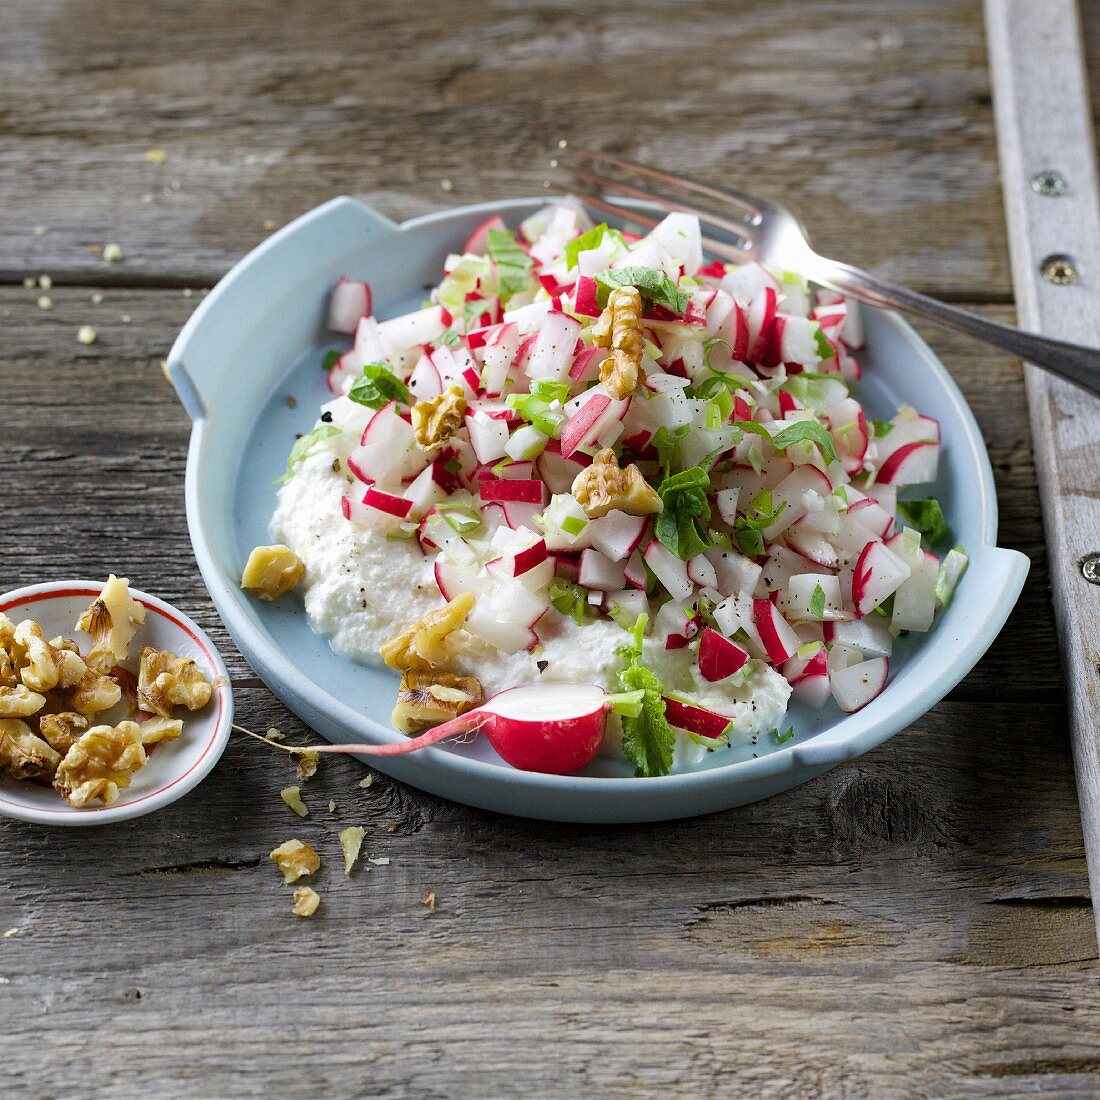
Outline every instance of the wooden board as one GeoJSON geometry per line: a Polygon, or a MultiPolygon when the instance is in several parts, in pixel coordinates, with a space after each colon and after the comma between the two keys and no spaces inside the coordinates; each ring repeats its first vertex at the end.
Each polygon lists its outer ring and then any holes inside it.
{"type": "MultiPolygon", "coordinates": [[[[1021,320],[1027,327],[1050,336],[1100,347],[1100,208],[1086,72],[1076,4],[1071,0],[1053,0],[1040,8],[1019,0],[990,0],[987,8],[1008,221],[1021,320]],[[1049,257],[1068,253],[1081,276],[1070,285],[1055,284],[1040,274],[1049,257]],[[1057,171],[1065,194],[1037,193],[1031,182],[1042,171],[1057,171]]],[[[1100,586],[1088,583],[1081,569],[1087,555],[1100,553],[1100,400],[1027,366],[1027,390],[1051,564],[1052,584],[1068,683],[1072,742],[1093,895],[1100,896],[1100,586]]]]}
{"type": "MultiPolygon", "coordinates": [[[[261,746],[238,739],[198,791],[154,817],[84,835],[0,821],[0,1075],[10,1096],[617,1096],[982,1096],[1095,1093],[1100,1068],[1097,960],[1020,367],[996,353],[922,326],[961,384],[988,440],[999,487],[1002,544],[1024,550],[1035,565],[1003,638],[942,705],[882,748],[778,799],[699,821],[604,830],[525,822],[457,807],[381,778],[361,789],[362,765],[333,759],[304,788],[312,814],[301,822],[278,799],[293,769],[261,746]],[[318,916],[300,922],[267,852],[292,835],[314,842],[323,856],[318,916]],[[341,875],[335,833],[353,822],[367,827],[366,853],[392,861],[341,875]]],[[[193,563],[182,508],[186,422],[159,365],[197,299],[179,286],[211,280],[264,233],[263,218],[286,219],[340,190],[357,191],[398,217],[448,203],[531,190],[536,143],[564,118],[573,137],[678,166],[698,162],[708,179],[743,171],[796,205],[824,247],[1009,319],[1011,308],[979,4],[937,2],[635,5],[503,1],[487,8],[296,0],[189,7],[166,3],[11,0],[0,8],[0,249],[15,284],[0,288],[0,591],[35,578],[122,570],[196,617],[226,653],[242,723],[310,738],[253,676],[222,630],[193,563]],[[45,269],[58,280],[46,313],[20,279],[45,269]],[[118,238],[128,259],[107,268],[84,245],[118,238]],[[182,181],[180,191],[140,203],[155,173],[182,181]],[[697,50],[688,63],[667,48],[681,30],[697,50]],[[170,150],[159,168],[140,159],[151,146],[170,150]],[[86,322],[99,334],[91,348],[75,341],[86,322]]]]}

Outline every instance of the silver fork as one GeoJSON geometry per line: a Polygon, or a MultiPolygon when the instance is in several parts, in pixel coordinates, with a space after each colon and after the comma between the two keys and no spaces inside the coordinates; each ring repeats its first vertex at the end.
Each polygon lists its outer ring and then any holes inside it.
{"type": "MultiPolygon", "coordinates": [[[[593,151],[567,143],[559,146],[554,166],[589,184],[628,197],[652,203],[667,211],[680,210],[698,216],[702,222],[728,234],[734,242],[704,238],[703,247],[714,255],[740,264],[754,260],[764,265],[797,271],[817,283],[872,305],[914,313],[988,343],[1078,385],[1100,398],[1100,350],[1049,339],[992,321],[813,252],[799,219],[778,203],[743,192],[721,190],[605,153],[593,151]],[[677,202],[595,171],[579,161],[629,172],[712,200],[728,208],[730,216],[721,216],[685,202],[677,202]]],[[[641,211],[618,205],[598,195],[583,194],[583,202],[606,213],[653,228],[658,222],[641,211]]]]}

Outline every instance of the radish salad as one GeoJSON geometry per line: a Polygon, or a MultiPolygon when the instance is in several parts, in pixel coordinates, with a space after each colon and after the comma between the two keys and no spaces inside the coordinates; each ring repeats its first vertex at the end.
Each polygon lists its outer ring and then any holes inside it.
{"type": "Polygon", "coordinates": [[[967,566],[935,499],[910,489],[936,480],[941,444],[939,423],[904,405],[888,420],[871,420],[858,399],[862,335],[857,305],[790,272],[704,261],[698,219],[674,212],[643,237],[590,221],[579,205],[563,200],[533,214],[514,231],[491,218],[444,265],[443,278],[420,309],[385,321],[375,318],[368,284],[344,277],[331,292],[328,326],[354,341],[325,358],[331,396],[314,428],[293,445],[271,532],[305,563],[304,600],[311,623],[341,653],[369,663],[445,609],[462,609],[431,661],[407,642],[402,695],[443,683],[419,728],[447,721],[446,702],[473,679],[484,696],[531,684],[572,684],[609,691],[606,733],[591,751],[627,755],[639,776],[667,775],[734,741],[782,744],[788,699],[852,713],[870,702],[886,685],[892,645],[901,632],[927,632],[967,566]]]}

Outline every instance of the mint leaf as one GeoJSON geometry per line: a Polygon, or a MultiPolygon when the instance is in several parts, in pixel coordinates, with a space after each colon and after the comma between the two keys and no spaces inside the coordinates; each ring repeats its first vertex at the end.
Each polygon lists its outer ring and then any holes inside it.
{"type": "Polygon", "coordinates": [[[766,550],[762,532],[776,520],[786,506],[786,502],[781,502],[778,508],[773,508],[772,493],[766,490],[758,494],[749,505],[744,515],[736,517],[734,531],[739,550],[747,557],[762,557],[766,550]]]}
{"type": "Polygon", "coordinates": [[[513,234],[506,230],[493,229],[487,232],[487,244],[488,252],[498,271],[498,286],[500,297],[504,300],[526,289],[532,264],[530,257],[519,247],[513,234]]]}
{"type": "Polygon", "coordinates": [[[605,307],[611,290],[623,286],[635,286],[642,296],[654,304],[665,306],[675,313],[681,314],[687,309],[688,295],[678,289],[671,279],[664,273],[651,268],[641,267],[627,267],[607,270],[595,276],[598,304],[605,307]]]}
{"type": "Polygon", "coordinates": [[[364,365],[361,376],[356,378],[347,394],[348,400],[377,410],[391,401],[400,401],[406,404],[410,403],[410,394],[406,385],[383,363],[372,363],[364,365]]]}
{"type": "Polygon", "coordinates": [[[640,707],[636,715],[622,715],[623,734],[622,750],[635,767],[636,777],[652,777],[666,775],[670,772],[676,735],[665,715],[664,685],[658,676],[642,664],[642,641],[649,616],[643,613],[638,617],[633,630],[632,643],[617,648],[615,652],[624,659],[626,665],[619,673],[619,678],[626,691],[641,693],[640,707]]]}
{"type": "Polygon", "coordinates": [[[286,473],[272,484],[282,484],[290,480],[296,472],[298,466],[307,456],[315,444],[325,439],[342,434],[342,429],[332,424],[321,424],[297,439],[292,448],[288,457],[286,473]]]}
{"type": "Polygon", "coordinates": [[[817,584],[811,596],[810,605],[810,612],[812,617],[816,619],[822,619],[824,615],[826,599],[824,590],[820,584],[817,584]]]}
{"type": "Polygon", "coordinates": [[[802,420],[791,424],[774,436],[772,443],[776,450],[782,451],[798,442],[809,441],[817,444],[826,460],[830,462],[839,461],[833,437],[825,426],[813,420],[802,420]]]}
{"type": "Polygon", "coordinates": [[[659,428],[652,437],[651,442],[658,453],[658,460],[661,467],[667,475],[673,465],[679,465],[680,459],[680,443],[688,434],[690,430],[690,425],[683,425],[673,430],[663,427],[659,428]]]}
{"type": "Polygon", "coordinates": [[[571,269],[577,266],[580,252],[598,248],[606,237],[611,236],[617,243],[625,248],[625,244],[621,232],[611,228],[605,223],[600,223],[566,245],[564,252],[567,268],[571,269]]]}
{"type": "Polygon", "coordinates": [[[332,369],[342,357],[343,353],[337,349],[331,349],[326,352],[322,362],[322,368],[327,371],[332,369]]]}
{"type": "Polygon", "coordinates": [[[935,497],[911,501],[897,501],[897,509],[928,541],[929,545],[933,545],[951,540],[952,532],[943,515],[942,507],[935,497]]]}
{"type": "Polygon", "coordinates": [[[879,438],[885,437],[889,432],[893,430],[894,426],[890,421],[879,419],[871,419],[870,423],[874,426],[875,436],[879,438]]]}
{"type": "Polygon", "coordinates": [[[665,506],[655,519],[654,533],[660,543],[682,560],[687,560],[706,550],[710,544],[707,522],[712,515],[708,497],[710,480],[705,468],[697,466],[665,478],[657,490],[665,506]]]}

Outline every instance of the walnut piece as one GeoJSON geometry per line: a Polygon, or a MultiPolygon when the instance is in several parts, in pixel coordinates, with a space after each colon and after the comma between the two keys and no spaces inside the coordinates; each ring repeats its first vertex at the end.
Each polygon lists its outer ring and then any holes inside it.
{"type": "Polygon", "coordinates": [[[303,818],[309,815],[309,810],[301,796],[301,789],[297,786],[292,786],[280,790],[280,796],[286,805],[299,816],[303,818]]]}
{"type": "Polygon", "coordinates": [[[35,621],[27,620],[16,625],[14,632],[14,642],[19,647],[20,655],[17,659],[20,678],[25,686],[36,692],[46,692],[56,688],[67,689],[77,684],[86,672],[86,666],[73,644],[61,638],[46,641],[39,625],[35,621]]]}
{"type": "Polygon", "coordinates": [[[483,691],[479,680],[475,677],[458,675],[433,669],[427,671],[409,670],[403,671],[396,705],[391,718],[394,728],[403,733],[409,734],[454,718],[474,708],[483,701],[483,691]]]}
{"type": "Polygon", "coordinates": [[[344,860],[344,870],[345,876],[349,876],[355,864],[359,857],[365,834],[364,828],[360,826],[350,826],[340,831],[339,840],[344,860]]]}
{"type": "Polygon", "coordinates": [[[464,392],[458,385],[452,385],[433,399],[416,401],[411,407],[412,426],[417,444],[422,450],[432,450],[446,442],[462,427],[467,404],[464,392]]]}
{"type": "Polygon", "coordinates": [[[613,398],[624,399],[633,394],[641,377],[641,367],[644,350],[644,338],[641,321],[642,308],[641,295],[635,286],[621,286],[610,291],[606,308],[591,329],[595,345],[610,349],[610,355],[600,365],[600,378],[613,398]]]}
{"type": "Polygon", "coordinates": [[[145,622],[146,608],[131,597],[128,579],[110,575],[100,594],[81,616],[76,627],[92,636],[93,646],[86,660],[88,667],[102,674],[109,672],[114,665],[124,663],[129,655],[129,646],[137,627],[145,622]]]}
{"type": "Polygon", "coordinates": [[[141,707],[165,718],[172,718],[174,705],[182,705],[193,711],[201,708],[209,702],[214,688],[193,659],[179,657],[168,651],[159,651],[151,647],[144,647],[141,654],[138,681],[138,702],[141,707]]]}
{"type": "Polygon", "coordinates": [[[473,594],[466,592],[458,595],[442,608],[433,611],[381,647],[380,654],[387,665],[398,670],[424,670],[444,664],[448,655],[447,640],[451,634],[463,627],[476,600],[473,594]]]}
{"type": "Polygon", "coordinates": [[[105,806],[116,802],[121,790],[129,787],[134,775],[147,761],[138,725],[131,721],[125,721],[114,727],[103,725],[94,727],[86,732],[73,744],[59,764],[54,779],[54,786],[72,807],[81,807],[98,798],[105,806]]]}
{"type": "Polygon", "coordinates": [[[103,675],[89,669],[74,688],[68,694],[66,704],[68,708],[86,716],[93,715],[109,709],[118,704],[122,694],[119,684],[109,676],[103,675]]]}
{"type": "Polygon", "coordinates": [[[304,886],[296,888],[293,895],[294,903],[292,910],[293,915],[307,918],[312,916],[318,908],[320,903],[320,897],[312,888],[304,886]]]}
{"type": "Polygon", "coordinates": [[[183,722],[178,719],[170,719],[157,716],[140,723],[139,728],[142,744],[147,746],[173,740],[181,734],[183,727],[183,722]]]}
{"type": "Polygon", "coordinates": [[[305,576],[306,568],[304,563],[294,551],[281,543],[267,546],[257,546],[251,552],[244,569],[240,583],[242,587],[263,600],[274,601],[297,586],[305,576]]]}
{"type": "Polygon", "coordinates": [[[23,658],[23,650],[15,640],[15,626],[5,614],[0,613],[0,685],[13,687],[19,684],[19,671],[23,658]]]}
{"type": "Polygon", "coordinates": [[[54,774],[62,759],[61,754],[53,749],[47,742],[38,737],[26,723],[18,719],[1,719],[0,724],[0,772],[16,779],[40,779],[49,780],[54,774]]]}
{"type": "Polygon", "coordinates": [[[269,855],[283,873],[285,883],[291,883],[306,875],[312,874],[320,868],[320,860],[318,854],[309,844],[292,838],[275,849],[269,855]]]}
{"type": "Polygon", "coordinates": [[[599,518],[614,510],[637,516],[659,513],[663,507],[663,502],[655,490],[648,484],[636,465],[632,464],[624,469],[620,468],[614,452],[610,447],[597,452],[592,463],[577,475],[572,486],[572,494],[589,518],[599,518]]]}
{"type": "Polygon", "coordinates": [[[73,712],[62,712],[53,714],[42,715],[38,721],[40,735],[54,749],[64,756],[72,746],[88,729],[88,721],[84,716],[73,712]]]}
{"type": "Polygon", "coordinates": [[[0,685],[0,718],[4,719],[13,718],[25,718],[37,713],[45,706],[47,701],[45,696],[33,691],[24,684],[19,684],[12,687],[0,685]]]}

